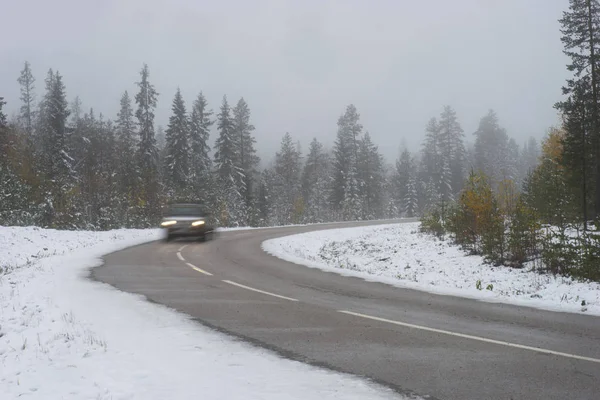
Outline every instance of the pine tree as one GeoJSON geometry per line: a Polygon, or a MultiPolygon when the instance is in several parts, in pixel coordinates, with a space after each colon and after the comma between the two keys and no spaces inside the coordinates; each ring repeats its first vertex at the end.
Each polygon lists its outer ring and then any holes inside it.
{"type": "Polygon", "coordinates": [[[511,173],[511,168],[508,155],[508,144],[509,140],[505,130],[500,127],[496,113],[492,109],[480,120],[479,127],[475,133],[476,137],[475,146],[475,163],[476,169],[482,171],[488,178],[492,187],[496,188],[497,184],[511,173]]]}
{"type": "Polygon", "coordinates": [[[165,141],[165,145],[164,176],[169,197],[173,198],[186,197],[186,192],[189,192],[190,184],[189,176],[190,172],[190,160],[189,123],[184,101],[182,97],[180,89],[178,88],[172,103],[172,112],[166,132],[165,141]]]}
{"type": "Polygon", "coordinates": [[[257,195],[257,218],[256,225],[261,226],[268,226],[272,224],[272,217],[271,213],[273,208],[272,203],[271,194],[276,191],[274,173],[272,168],[266,168],[261,174],[258,186],[257,195]]]}
{"type": "Polygon", "coordinates": [[[405,149],[400,155],[400,157],[396,160],[395,169],[393,177],[393,196],[396,205],[400,211],[405,210],[406,206],[405,201],[408,190],[408,186],[411,175],[415,174],[412,156],[409,150],[405,149]]]}
{"type": "Polygon", "coordinates": [[[440,180],[442,184],[442,195],[445,200],[449,201],[453,199],[455,195],[459,193],[462,188],[464,177],[464,170],[465,150],[463,140],[463,131],[457,119],[456,112],[449,106],[445,106],[443,111],[440,117],[438,126],[439,132],[439,144],[441,156],[442,172],[442,176],[440,180]]]}
{"type": "MultiPolygon", "coordinates": [[[[127,91],[125,91],[120,100],[120,110],[117,115],[116,125],[117,159],[117,173],[118,190],[123,199],[120,208],[124,218],[129,216],[127,210],[136,204],[138,176],[140,175],[135,157],[138,140],[135,129],[134,113],[131,100],[127,91]]],[[[129,226],[129,221],[127,221],[125,226],[129,226]]]]}
{"type": "Polygon", "coordinates": [[[324,151],[323,146],[315,137],[310,143],[305,165],[302,175],[302,196],[306,205],[305,222],[312,223],[326,222],[331,217],[328,215],[329,208],[328,199],[331,182],[330,173],[331,175],[329,155],[324,151]]]}
{"type": "MultiPolygon", "coordinates": [[[[440,135],[441,130],[440,125],[436,118],[431,118],[426,127],[426,134],[421,155],[421,169],[420,178],[426,188],[425,202],[424,208],[428,209],[438,205],[437,203],[443,198],[442,187],[448,187],[451,183],[451,178],[449,164],[444,162],[444,156],[442,152],[442,143],[440,135]]],[[[446,189],[444,193],[447,197],[450,190],[446,189]]]]}
{"type": "Polygon", "coordinates": [[[301,166],[301,156],[297,146],[293,142],[291,135],[287,132],[282,139],[280,150],[276,154],[275,165],[274,169],[275,175],[275,183],[277,186],[277,190],[272,196],[272,201],[274,221],[276,225],[283,225],[299,222],[302,214],[302,202],[300,194],[301,184],[300,180],[301,166]]]}
{"type": "Polygon", "coordinates": [[[368,131],[359,141],[359,145],[357,167],[359,186],[359,195],[361,199],[361,204],[363,208],[361,217],[364,219],[371,219],[382,218],[384,213],[383,195],[384,187],[384,182],[383,157],[379,152],[378,148],[372,141],[368,131]]]}
{"type": "Polygon", "coordinates": [[[256,141],[252,134],[255,128],[250,122],[250,111],[248,105],[242,97],[233,110],[233,128],[239,147],[239,167],[242,173],[242,184],[241,189],[246,205],[249,211],[253,206],[253,201],[254,181],[257,173],[256,169],[260,160],[256,154],[255,145],[256,141]]]}
{"type": "Polygon", "coordinates": [[[504,179],[509,179],[514,182],[519,186],[520,186],[522,182],[522,178],[519,172],[519,167],[521,156],[521,151],[519,146],[513,138],[510,138],[507,144],[507,146],[506,177],[505,175],[504,179]]]}
{"type": "Polygon", "coordinates": [[[191,149],[190,166],[191,180],[196,192],[200,197],[202,202],[212,204],[214,193],[212,193],[213,186],[211,177],[212,167],[212,161],[210,157],[210,147],[208,142],[210,134],[210,129],[214,122],[211,118],[213,111],[208,109],[208,103],[201,91],[193,105],[190,118],[190,145],[191,149]]]}
{"type": "Polygon", "coordinates": [[[0,198],[0,225],[19,225],[32,224],[32,220],[28,218],[26,214],[27,200],[29,198],[28,187],[20,178],[15,170],[15,162],[20,158],[18,149],[15,148],[15,140],[14,135],[7,123],[6,116],[2,110],[6,102],[0,96],[0,198]]]}
{"type": "Polygon", "coordinates": [[[17,81],[20,85],[20,97],[22,104],[19,117],[23,124],[26,132],[30,135],[33,133],[33,124],[35,120],[35,113],[34,109],[35,101],[35,79],[32,73],[29,62],[26,61],[19,77],[17,81]]]}
{"type": "Polygon", "coordinates": [[[416,177],[414,173],[409,174],[403,201],[403,211],[407,217],[411,218],[416,216],[418,212],[418,197],[416,177]]]}
{"type": "Polygon", "coordinates": [[[238,139],[235,135],[233,122],[231,116],[231,110],[226,97],[224,95],[219,114],[217,116],[217,127],[219,135],[215,143],[215,164],[218,181],[219,191],[219,208],[221,210],[220,220],[223,225],[228,226],[239,226],[246,223],[246,215],[241,188],[242,186],[242,172],[239,167],[239,156],[238,152],[239,148],[238,139]]]}
{"type": "Polygon", "coordinates": [[[331,202],[334,209],[339,212],[341,211],[345,219],[353,220],[359,218],[361,208],[359,196],[357,163],[358,147],[358,142],[362,130],[362,126],[359,122],[360,116],[354,105],[349,105],[346,109],[345,113],[338,119],[338,128],[337,137],[334,148],[334,177],[332,185],[331,202]]]}
{"type": "Polygon", "coordinates": [[[67,120],[70,113],[66,98],[65,87],[62,81],[62,77],[58,72],[54,73],[50,69],[46,81],[46,93],[43,100],[42,109],[41,141],[43,146],[42,165],[45,177],[47,195],[45,208],[46,212],[45,223],[50,226],[66,227],[70,226],[72,217],[70,203],[72,199],[69,193],[74,186],[76,177],[73,166],[75,160],[70,156],[69,140],[67,132],[67,120]]]}
{"type": "MultiPolygon", "coordinates": [[[[600,79],[598,67],[600,63],[600,3],[596,0],[569,0],[569,11],[565,12],[560,20],[564,52],[570,59],[567,69],[572,72],[574,76],[567,80],[567,84],[563,89],[563,93],[570,96],[575,101],[558,103],[557,108],[564,112],[571,112],[573,103],[581,103],[585,109],[585,120],[586,128],[590,130],[590,140],[593,146],[589,150],[593,155],[594,164],[586,167],[592,174],[594,198],[594,205],[593,209],[595,216],[600,216],[600,185],[600,119],[599,106],[600,96],[599,91],[600,79]]],[[[582,160],[587,160],[588,148],[582,147],[577,150],[582,160]]],[[[575,132],[566,131],[567,136],[578,136],[581,130],[577,128],[575,132]]],[[[583,141],[576,139],[570,140],[572,144],[583,141]]],[[[587,183],[587,177],[583,181],[587,183]]]]}
{"type": "Polygon", "coordinates": [[[139,132],[139,139],[137,151],[138,169],[140,175],[139,199],[142,206],[141,216],[148,224],[152,224],[159,214],[159,196],[160,192],[159,179],[159,158],[154,129],[154,111],[157,105],[157,100],[158,94],[154,87],[149,81],[149,71],[148,67],[145,63],[140,72],[141,79],[137,84],[139,91],[135,96],[135,100],[138,107],[135,114],[138,120],[139,132]]]}
{"type": "Polygon", "coordinates": [[[580,84],[571,94],[567,100],[561,104],[564,115],[564,135],[562,139],[562,152],[561,163],[565,168],[565,178],[568,185],[572,188],[580,206],[580,213],[585,231],[590,213],[589,205],[594,203],[593,193],[596,189],[593,178],[594,174],[593,167],[595,162],[593,149],[593,138],[589,130],[590,125],[588,111],[592,106],[590,102],[591,98],[589,88],[586,84],[587,79],[580,79],[580,84]]]}

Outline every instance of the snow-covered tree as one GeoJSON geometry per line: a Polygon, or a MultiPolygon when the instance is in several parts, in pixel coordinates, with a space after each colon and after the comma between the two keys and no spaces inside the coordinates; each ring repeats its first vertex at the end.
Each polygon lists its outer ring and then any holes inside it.
{"type": "Polygon", "coordinates": [[[276,154],[274,170],[275,174],[274,179],[275,190],[271,196],[271,200],[273,221],[276,225],[282,225],[300,222],[304,207],[301,195],[301,155],[298,148],[294,143],[290,134],[286,133],[282,140],[280,149],[276,154]]]}
{"type": "Polygon", "coordinates": [[[138,142],[135,130],[134,114],[131,99],[127,91],[125,91],[120,100],[120,110],[117,115],[116,126],[117,155],[118,171],[117,179],[119,191],[123,198],[123,204],[120,208],[133,206],[136,195],[137,178],[139,175],[135,154],[138,142]]]}
{"type": "Polygon", "coordinates": [[[249,212],[253,205],[254,181],[256,177],[259,159],[256,153],[255,145],[256,141],[252,133],[255,128],[250,121],[250,110],[245,100],[241,98],[233,109],[233,128],[239,148],[238,152],[239,156],[239,166],[240,170],[243,174],[241,177],[242,181],[241,192],[249,212]]]}
{"type": "Polygon", "coordinates": [[[41,142],[43,151],[41,163],[44,173],[46,188],[46,214],[45,223],[50,226],[66,227],[70,226],[73,216],[70,202],[73,198],[70,194],[75,185],[76,175],[73,167],[75,161],[72,157],[67,130],[67,120],[70,113],[66,95],[66,91],[60,73],[49,70],[46,81],[46,92],[42,104],[42,123],[40,127],[41,142]]]}
{"type": "Polygon", "coordinates": [[[384,173],[383,158],[379,151],[378,147],[373,143],[367,131],[359,141],[357,166],[359,185],[359,195],[361,199],[361,204],[363,208],[361,217],[364,219],[372,219],[384,217],[384,206],[383,202],[384,194],[384,173]]]}
{"type": "Polygon", "coordinates": [[[168,189],[168,195],[172,198],[186,197],[189,192],[190,186],[189,173],[190,175],[190,163],[189,122],[185,105],[180,89],[178,87],[172,105],[172,112],[166,132],[165,141],[165,149],[164,172],[165,184],[168,189]]]}
{"type": "Polygon", "coordinates": [[[464,169],[465,149],[463,141],[463,131],[457,119],[456,113],[453,108],[449,106],[445,106],[443,111],[440,116],[438,127],[439,127],[439,142],[440,148],[442,169],[440,181],[442,185],[441,191],[446,200],[452,200],[459,192],[462,188],[464,177],[464,169]],[[449,187],[449,192],[444,191],[449,187]]]}
{"type": "Polygon", "coordinates": [[[330,218],[328,201],[331,184],[331,164],[329,156],[324,150],[323,146],[315,137],[310,144],[302,176],[302,194],[305,204],[305,222],[310,223],[326,222],[330,218]]]}
{"type": "Polygon", "coordinates": [[[138,143],[137,155],[138,161],[138,169],[140,172],[140,184],[139,197],[143,207],[142,215],[149,223],[159,215],[159,194],[160,190],[159,181],[159,156],[155,138],[154,121],[155,116],[154,111],[157,105],[157,101],[158,93],[153,85],[149,81],[149,71],[148,67],[145,63],[140,73],[141,79],[137,84],[139,91],[135,96],[135,100],[138,107],[135,115],[138,120],[139,134],[140,139],[138,143]]]}
{"type": "Polygon", "coordinates": [[[418,192],[416,178],[416,174],[413,172],[409,174],[405,192],[403,200],[403,212],[406,217],[415,217],[418,213],[418,192]]]}
{"type": "Polygon", "coordinates": [[[361,206],[359,194],[359,186],[357,166],[358,144],[362,130],[362,126],[359,122],[360,116],[354,105],[349,105],[343,115],[339,117],[337,137],[334,147],[334,172],[331,195],[331,202],[334,210],[341,212],[344,218],[350,220],[358,219],[361,214],[361,206]]]}
{"type": "Polygon", "coordinates": [[[496,113],[492,109],[480,120],[479,127],[475,133],[476,137],[475,144],[475,163],[476,169],[482,171],[484,175],[489,178],[492,188],[496,188],[497,184],[503,179],[511,173],[511,168],[508,155],[508,146],[509,138],[504,129],[500,127],[496,113]]]}
{"type": "Polygon", "coordinates": [[[213,111],[208,108],[208,102],[201,91],[193,104],[190,119],[190,145],[191,149],[190,164],[191,181],[197,195],[202,202],[213,204],[215,192],[213,192],[214,186],[212,178],[212,161],[210,157],[210,148],[209,143],[210,129],[214,122],[212,118],[213,111]]]}
{"type": "Polygon", "coordinates": [[[35,79],[32,73],[29,62],[26,61],[19,77],[18,82],[20,86],[20,98],[22,103],[19,116],[21,123],[30,136],[33,132],[33,126],[35,119],[35,108],[34,110],[35,102],[35,79]]]}
{"type": "Polygon", "coordinates": [[[231,115],[231,110],[226,97],[224,95],[219,114],[217,116],[217,129],[219,134],[215,143],[215,164],[218,182],[217,182],[219,191],[218,208],[220,211],[219,219],[224,226],[239,226],[245,224],[247,219],[246,210],[241,189],[243,173],[239,166],[239,144],[234,129],[234,124],[231,115]]]}

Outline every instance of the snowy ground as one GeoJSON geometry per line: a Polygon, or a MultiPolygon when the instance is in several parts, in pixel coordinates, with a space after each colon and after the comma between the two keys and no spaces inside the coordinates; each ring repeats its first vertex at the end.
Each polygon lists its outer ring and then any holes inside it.
{"type": "Polygon", "coordinates": [[[421,290],[439,294],[462,296],[489,301],[501,302],[552,310],[600,315],[600,284],[577,282],[567,278],[544,275],[531,271],[531,268],[515,269],[504,267],[494,267],[484,263],[480,256],[468,256],[456,246],[436,239],[429,235],[418,233],[419,222],[380,226],[326,230],[295,235],[270,240],[263,243],[263,249],[273,255],[294,263],[403,287],[421,290]]]}
{"type": "Polygon", "coordinates": [[[160,237],[157,230],[122,230],[107,232],[71,232],[26,228],[0,227],[0,265],[4,272],[0,274],[0,391],[2,399],[30,398],[39,399],[245,399],[371,399],[398,398],[392,392],[363,380],[282,359],[273,354],[212,331],[165,307],[146,302],[141,298],[86,279],[88,268],[100,264],[100,255],[160,237]]]}

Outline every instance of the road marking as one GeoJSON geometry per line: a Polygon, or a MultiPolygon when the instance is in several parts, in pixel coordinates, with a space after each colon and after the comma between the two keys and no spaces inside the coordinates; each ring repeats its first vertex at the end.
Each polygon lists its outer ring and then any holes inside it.
{"type": "Polygon", "coordinates": [[[231,281],[227,280],[223,280],[223,282],[249,290],[279,298],[292,301],[299,301],[296,299],[292,298],[272,293],[247,286],[231,281]]]}
{"type": "Polygon", "coordinates": [[[178,249],[178,252],[181,252],[184,248],[188,246],[187,244],[182,246],[178,249]]]}
{"type": "Polygon", "coordinates": [[[206,275],[210,276],[214,275],[211,273],[201,269],[190,263],[186,263],[188,266],[197,271],[206,275]]]}
{"type": "Polygon", "coordinates": [[[600,359],[582,356],[561,352],[535,347],[508,342],[455,332],[418,325],[397,321],[387,319],[343,310],[338,310],[338,312],[359,317],[406,327],[432,332],[442,334],[469,339],[487,343],[522,349],[547,354],[597,363],[600,363],[600,359]]]}
{"type": "Polygon", "coordinates": [[[185,261],[185,260],[179,251],[178,253],[177,251],[177,256],[181,261],[185,261]]]}

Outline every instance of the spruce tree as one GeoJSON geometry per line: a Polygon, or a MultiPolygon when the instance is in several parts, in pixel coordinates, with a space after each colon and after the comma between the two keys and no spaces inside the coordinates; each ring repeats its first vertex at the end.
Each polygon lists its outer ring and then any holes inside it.
{"type": "Polygon", "coordinates": [[[305,165],[302,175],[302,196],[305,202],[306,209],[305,216],[305,222],[310,223],[326,222],[331,217],[328,215],[329,207],[328,199],[331,182],[331,175],[329,155],[325,152],[322,144],[315,138],[310,143],[305,165]]]}
{"type": "Polygon", "coordinates": [[[593,137],[588,129],[590,125],[588,112],[591,107],[589,85],[585,85],[587,79],[582,79],[579,86],[574,90],[566,101],[562,103],[561,107],[564,113],[564,135],[562,141],[563,148],[561,162],[566,171],[565,178],[568,185],[572,188],[580,208],[580,215],[585,230],[587,230],[587,224],[591,210],[589,205],[594,203],[595,183],[593,179],[594,173],[593,167],[595,162],[593,149],[593,137]]]}
{"type": "Polygon", "coordinates": [[[129,216],[127,209],[136,204],[138,180],[139,173],[138,166],[135,155],[139,140],[136,134],[135,128],[134,114],[131,99],[127,91],[125,91],[120,100],[120,109],[117,115],[116,126],[116,140],[118,144],[117,149],[118,189],[123,199],[121,207],[123,214],[129,216]]]}
{"type": "Polygon", "coordinates": [[[201,91],[193,104],[190,117],[190,147],[191,151],[190,162],[190,172],[192,185],[203,203],[212,202],[214,193],[212,193],[213,186],[211,177],[212,167],[212,161],[210,157],[210,147],[208,142],[210,134],[210,129],[214,122],[211,118],[213,114],[212,110],[208,110],[208,103],[201,91]]]}
{"type": "Polygon", "coordinates": [[[0,225],[28,225],[34,223],[27,215],[28,187],[17,174],[15,170],[15,162],[18,166],[19,151],[15,148],[14,135],[7,123],[6,116],[3,111],[3,106],[7,103],[0,97],[0,198],[0,225]]]}
{"type": "Polygon", "coordinates": [[[221,211],[220,220],[223,225],[230,226],[239,226],[245,224],[247,215],[245,211],[245,206],[241,189],[242,185],[242,172],[239,166],[239,144],[234,131],[234,125],[231,116],[231,110],[226,97],[224,95],[217,119],[217,125],[218,135],[215,145],[215,165],[217,177],[218,192],[218,207],[221,211]]]}
{"type": "Polygon", "coordinates": [[[440,125],[435,117],[430,119],[426,127],[426,133],[421,155],[421,180],[427,185],[424,207],[428,208],[438,205],[430,202],[434,201],[439,201],[442,197],[442,182],[446,183],[450,183],[448,165],[445,166],[442,151],[442,147],[440,135],[440,125]]]}
{"type": "Polygon", "coordinates": [[[414,174],[413,167],[412,156],[408,149],[405,149],[396,161],[394,174],[393,177],[393,197],[398,210],[402,211],[406,208],[405,201],[408,190],[408,186],[411,174],[414,174]]]}
{"type": "Polygon", "coordinates": [[[368,132],[366,132],[359,142],[359,147],[357,164],[358,172],[359,190],[362,208],[362,219],[373,219],[383,217],[384,209],[383,199],[384,181],[383,157],[379,152],[378,148],[372,141],[368,132]]]}
{"type": "MultiPolygon", "coordinates": [[[[593,164],[586,167],[592,175],[594,198],[594,216],[600,216],[600,184],[600,119],[599,106],[600,96],[599,92],[600,78],[598,69],[600,64],[600,3],[596,0],[570,0],[568,10],[559,21],[561,25],[562,41],[564,48],[564,52],[570,59],[567,69],[573,73],[573,77],[567,80],[567,84],[563,89],[563,93],[573,98],[570,104],[568,102],[558,103],[556,108],[568,114],[573,111],[572,105],[579,103],[585,107],[585,123],[590,132],[591,148],[583,147],[568,150],[577,152],[582,160],[588,160],[587,153],[591,151],[593,164]]],[[[569,141],[572,145],[584,142],[576,138],[581,130],[576,128],[574,132],[567,130],[566,137],[575,136],[569,141]]]]}
{"type": "Polygon", "coordinates": [[[358,152],[358,141],[362,132],[362,126],[359,122],[360,116],[354,105],[349,105],[343,115],[338,118],[338,129],[336,141],[334,147],[334,174],[330,199],[333,207],[339,214],[340,211],[345,219],[357,219],[360,215],[361,206],[359,196],[359,187],[357,166],[356,164],[358,152]]]}
{"type": "Polygon", "coordinates": [[[508,155],[508,146],[509,138],[504,129],[500,127],[496,113],[491,109],[487,115],[481,119],[477,130],[475,133],[476,137],[475,144],[475,164],[477,170],[482,171],[484,175],[488,177],[490,181],[490,185],[495,189],[501,180],[510,175],[511,171],[511,167],[508,155]]]}
{"type": "Polygon", "coordinates": [[[462,189],[464,178],[464,166],[465,150],[463,142],[463,131],[457,119],[456,113],[453,108],[449,106],[445,106],[443,111],[440,116],[438,127],[439,143],[441,159],[442,169],[440,182],[443,184],[442,189],[443,197],[447,200],[452,200],[457,193],[462,189]],[[446,194],[446,189],[449,185],[449,190],[446,194]]]}
{"type": "Polygon", "coordinates": [[[292,223],[298,223],[301,217],[302,207],[300,193],[301,185],[300,181],[301,165],[301,156],[297,146],[293,142],[291,135],[287,132],[282,139],[280,149],[276,154],[274,171],[275,173],[276,191],[272,196],[272,201],[274,221],[276,225],[284,225],[292,223]]]}
{"type": "Polygon", "coordinates": [[[250,121],[250,110],[245,100],[241,98],[233,110],[233,129],[236,136],[239,147],[239,167],[242,173],[241,177],[242,181],[241,191],[248,209],[253,206],[253,185],[257,170],[259,159],[256,153],[255,145],[256,141],[252,134],[255,128],[250,121]]]}
{"type": "Polygon", "coordinates": [[[172,112],[166,132],[165,141],[165,149],[164,172],[165,184],[168,190],[168,196],[172,198],[186,197],[186,192],[189,192],[191,182],[189,178],[190,170],[189,166],[190,162],[189,123],[184,101],[182,97],[180,89],[178,88],[173,100],[172,107],[172,112]]]}
{"type": "Polygon", "coordinates": [[[141,80],[135,84],[140,88],[135,97],[135,101],[138,106],[135,114],[138,121],[139,135],[139,140],[137,150],[137,156],[140,185],[138,193],[140,203],[142,203],[141,216],[146,224],[153,224],[159,215],[159,197],[160,193],[159,178],[159,156],[156,141],[154,127],[154,111],[157,105],[157,100],[158,94],[154,87],[149,81],[149,71],[148,67],[145,63],[140,72],[141,80]]]}
{"type": "Polygon", "coordinates": [[[70,113],[66,96],[65,87],[62,81],[62,76],[57,72],[50,70],[46,80],[46,92],[42,104],[43,114],[41,127],[42,157],[42,165],[46,185],[45,222],[48,226],[65,227],[70,226],[72,217],[70,206],[71,197],[69,194],[75,183],[76,175],[73,167],[75,160],[70,156],[71,151],[67,131],[67,120],[70,113]]]}
{"type": "Polygon", "coordinates": [[[411,218],[416,216],[418,212],[418,196],[417,187],[416,176],[414,172],[409,174],[405,192],[403,200],[403,211],[405,216],[411,218]]]}
{"type": "Polygon", "coordinates": [[[34,108],[35,104],[35,79],[32,73],[29,62],[26,61],[22,70],[20,76],[17,80],[20,86],[20,98],[22,103],[19,117],[24,127],[27,134],[31,135],[33,132],[33,126],[35,119],[35,112],[34,108]]]}

